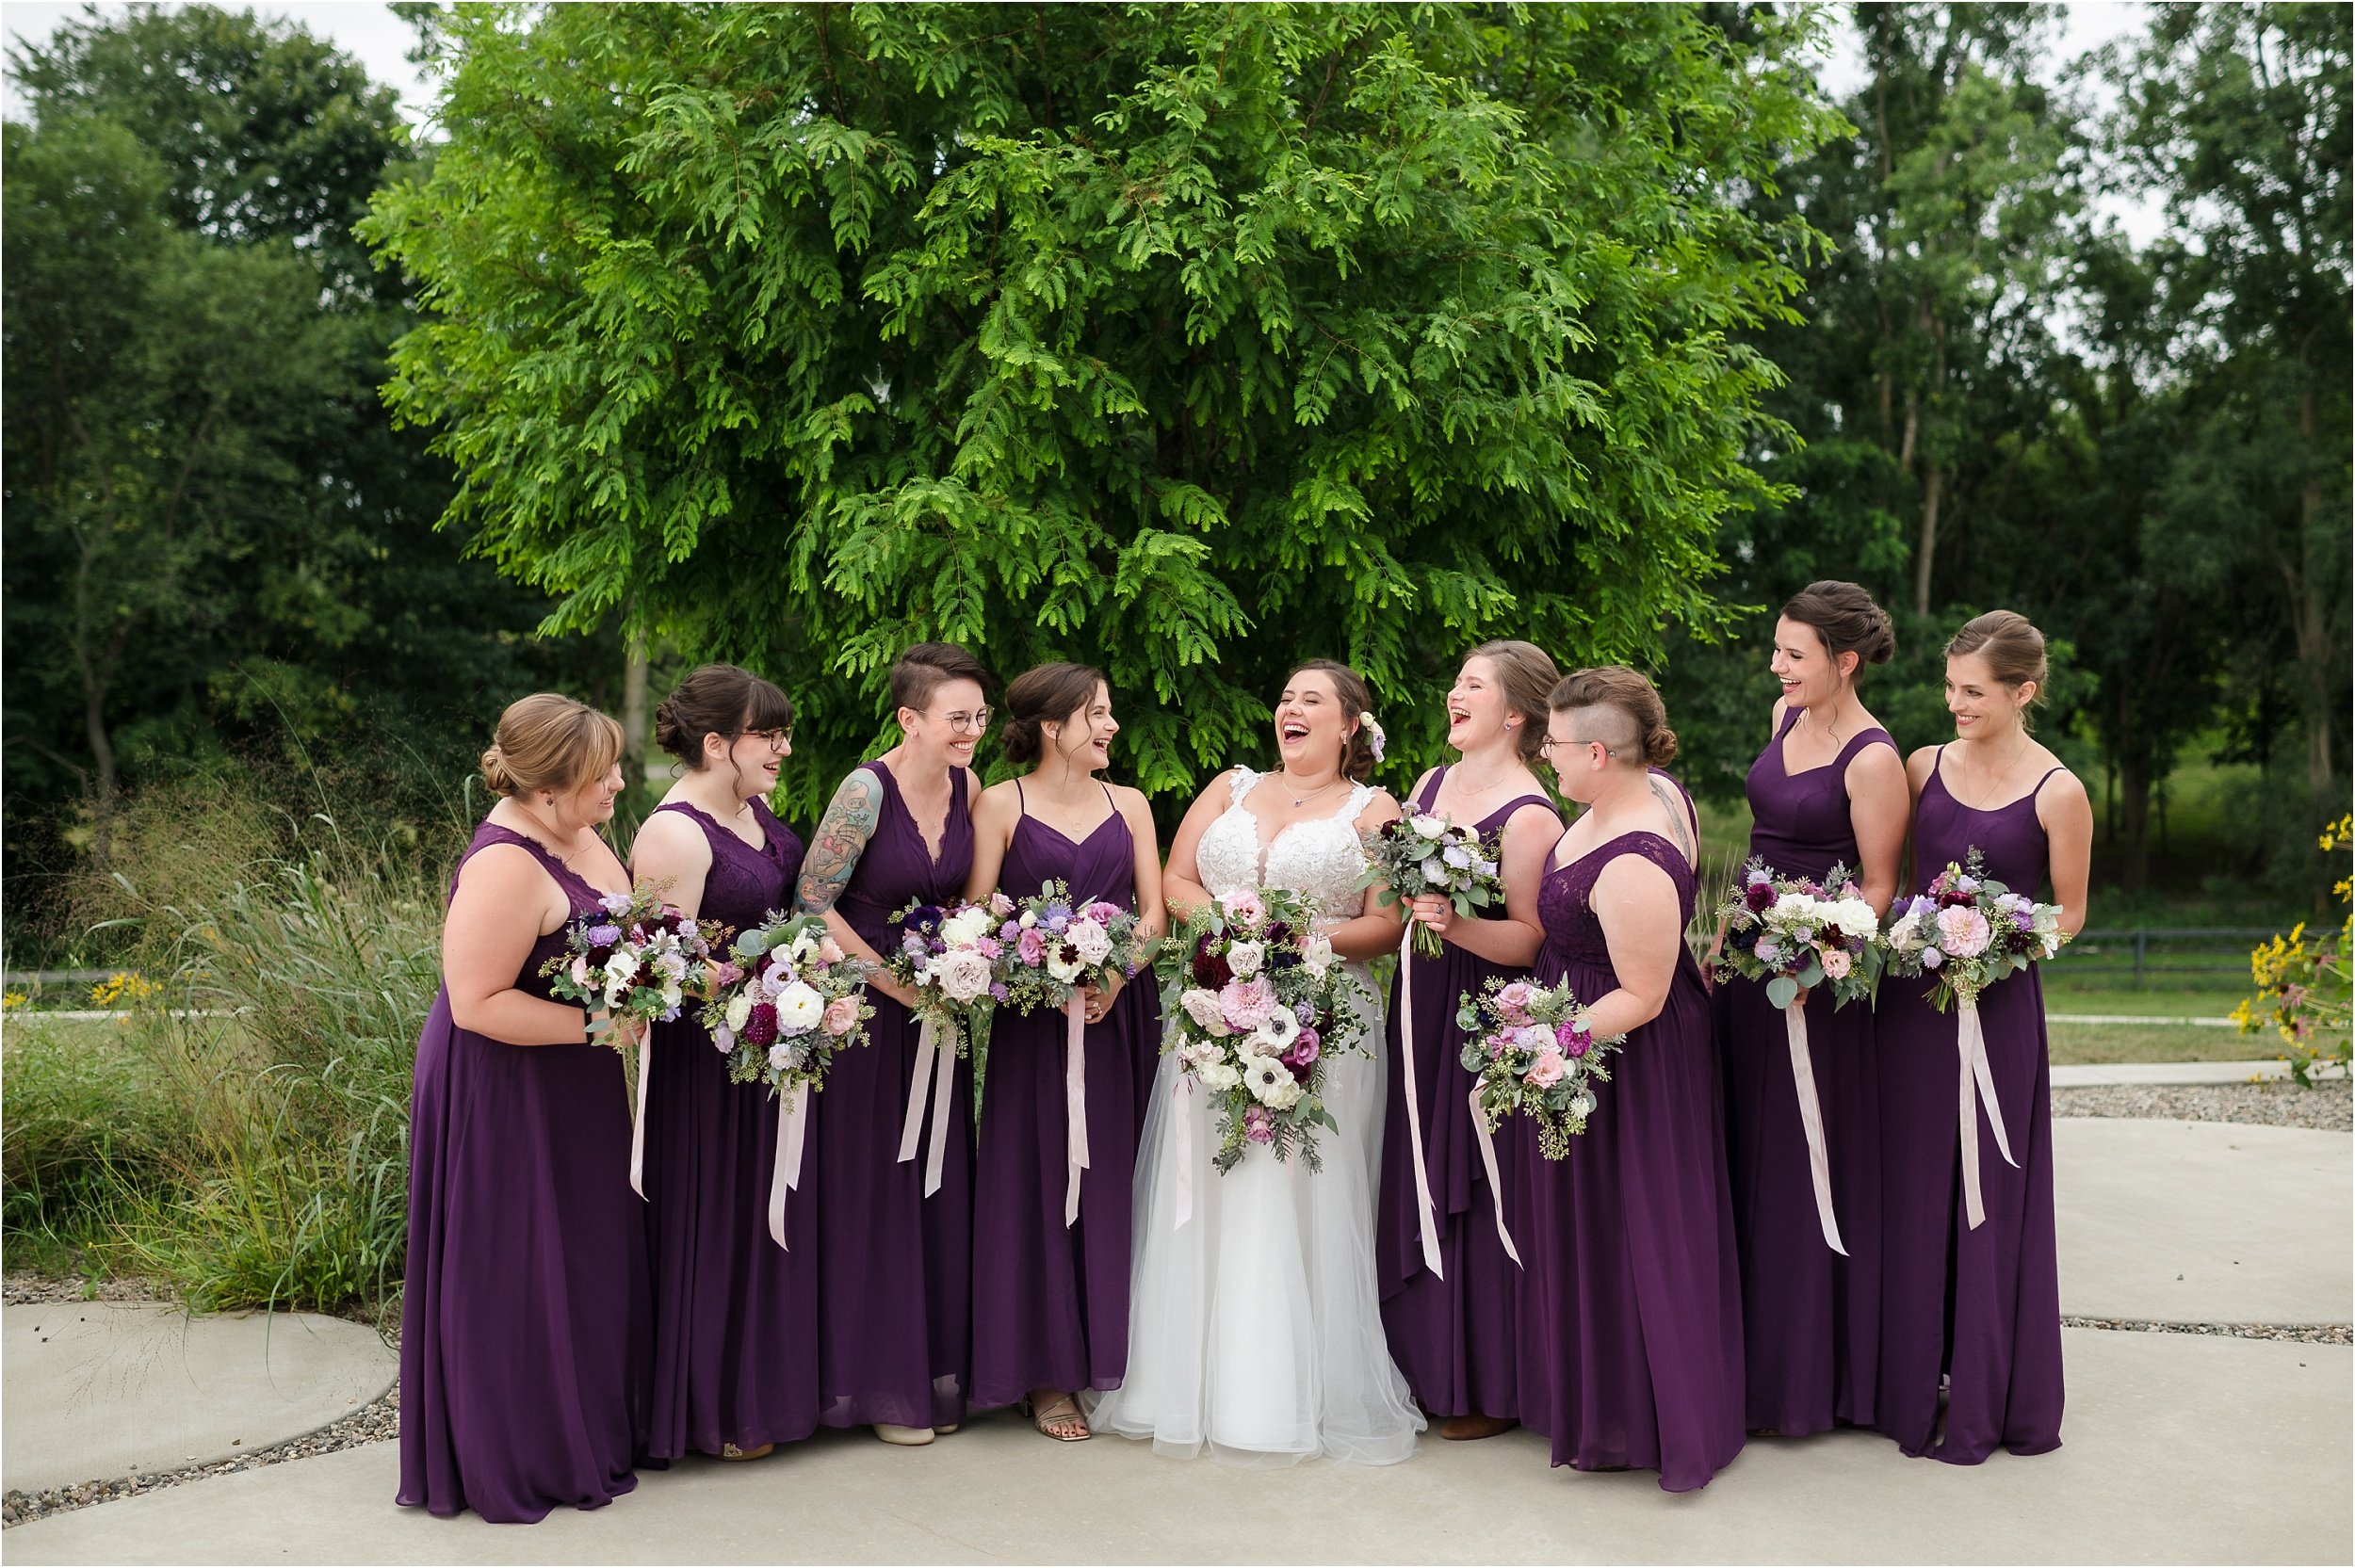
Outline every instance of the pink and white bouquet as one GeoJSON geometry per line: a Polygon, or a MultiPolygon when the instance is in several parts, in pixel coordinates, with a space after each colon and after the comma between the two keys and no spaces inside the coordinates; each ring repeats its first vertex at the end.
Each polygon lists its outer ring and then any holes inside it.
{"type": "Polygon", "coordinates": [[[1960,865],[1950,862],[1925,894],[1895,905],[1885,941],[1892,972],[1905,976],[1933,975],[1938,978],[1929,999],[1941,1011],[1957,1002],[1971,1006],[1989,986],[2040,961],[2051,959],[2070,938],[2060,928],[2061,907],[2031,900],[1986,876],[1981,853],[1973,848],[1960,865]]]}
{"type": "Polygon", "coordinates": [[[885,973],[918,994],[917,1014],[950,1035],[956,1056],[969,1055],[974,1026],[995,1002],[1006,999],[1004,988],[996,979],[995,968],[1002,948],[997,933],[1014,906],[1003,895],[994,895],[989,903],[911,904],[893,916],[900,940],[881,954],[885,973]]]}
{"type": "Polygon", "coordinates": [[[1844,865],[1835,865],[1823,880],[1778,876],[1755,857],[1716,912],[1726,937],[1712,963],[1719,978],[1738,977],[1764,981],[1769,1001],[1778,1010],[1790,1007],[1802,990],[1828,986],[1837,1006],[1870,997],[1884,962],[1879,918],[1844,865]]]}
{"type": "Polygon", "coordinates": [[[827,929],[822,916],[771,913],[762,923],[737,935],[719,975],[720,991],[700,1014],[716,1048],[726,1055],[732,1083],[764,1083],[782,1095],[802,1083],[819,1088],[836,1050],[868,1043],[864,1023],[874,1014],[864,989],[873,965],[850,957],[827,929]]]}
{"type": "MultiPolygon", "coordinates": [[[[1460,918],[1478,918],[1481,912],[1502,904],[1504,893],[1499,871],[1500,845],[1496,834],[1486,838],[1437,814],[1417,812],[1365,833],[1361,841],[1370,866],[1359,885],[1377,889],[1377,902],[1385,908],[1433,894],[1449,899],[1460,918]]],[[[1414,951],[1426,957],[1439,957],[1443,946],[1438,934],[1419,924],[1413,926],[1414,951]]]]}
{"type": "MultiPolygon", "coordinates": [[[[575,919],[565,932],[565,949],[541,966],[555,998],[606,1012],[611,1024],[633,1018],[647,1024],[678,1018],[690,994],[703,994],[709,986],[708,965],[728,933],[719,922],[690,918],[661,899],[668,883],[604,896],[597,910],[575,919]]],[[[600,1042],[610,1038],[609,1027],[595,1031],[600,1042]]]]}
{"type": "Polygon", "coordinates": [[[1077,902],[1062,881],[1045,882],[1036,895],[1010,901],[1001,894],[993,897],[991,913],[998,918],[994,995],[1026,1014],[1042,1008],[1062,1010],[1087,985],[1112,976],[1132,978],[1149,957],[1149,945],[1141,935],[1137,913],[1102,900],[1077,902]]]}
{"type": "Polygon", "coordinates": [[[1254,1145],[1269,1149],[1279,1161],[1298,1152],[1313,1171],[1322,1167],[1311,1128],[1338,1126],[1322,1102],[1324,1060],[1331,1053],[1358,1046],[1356,1008],[1371,1000],[1315,928],[1315,901],[1288,889],[1243,889],[1218,896],[1173,931],[1163,950],[1164,1053],[1175,1053],[1221,1110],[1220,1143],[1213,1164],[1224,1174],[1254,1145]]]}
{"type": "MultiPolygon", "coordinates": [[[[1582,1134],[1597,1104],[1593,1086],[1611,1077],[1603,1059],[1625,1043],[1625,1035],[1596,1035],[1590,1026],[1586,1010],[1567,983],[1548,988],[1530,980],[1491,978],[1477,995],[1466,992],[1460,995],[1457,1022],[1465,1040],[1460,1061],[1474,1077],[1473,1105],[1483,1134],[1492,1133],[1505,1114],[1519,1111],[1536,1122],[1540,1153],[1550,1160],[1567,1156],[1569,1138],[1582,1134]]],[[[1484,1135],[1483,1155],[1493,1165],[1493,1156],[1484,1135]]]]}

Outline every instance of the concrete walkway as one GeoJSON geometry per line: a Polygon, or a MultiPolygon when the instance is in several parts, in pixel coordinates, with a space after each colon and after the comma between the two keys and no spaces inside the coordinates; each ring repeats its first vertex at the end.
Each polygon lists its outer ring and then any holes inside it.
{"type": "MultiPolygon", "coordinates": [[[[2050,1082],[2055,1089],[2119,1085],[2214,1085],[2285,1081],[2291,1077],[2288,1064],[2281,1059],[2055,1065],[2050,1069],[2050,1082]]],[[[2329,1064],[2315,1071],[2317,1079],[2345,1077],[2345,1068],[2329,1064]]]]}

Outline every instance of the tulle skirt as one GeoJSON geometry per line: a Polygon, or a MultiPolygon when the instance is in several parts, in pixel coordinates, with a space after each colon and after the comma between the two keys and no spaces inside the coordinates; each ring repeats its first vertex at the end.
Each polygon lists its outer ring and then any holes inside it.
{"type": "MultiPolygon", "coordinates": [[[[1340,1129],[1318,1131],[1321,1170],[1254,1148],[1225,1176],[1212,1167],[1218,1120],[1210,1100],[1168,1056],[1161,1061],[1140,1146],[1135,1183],[1129,1364],[1124,1386],[1094,1402],[1094,1429],[1152,1443],[1166,1457],[1210,1456],[1227,1463],[1275,1467],[1313,1457],[1387,1465],[1411,1457],[1424,1421],[1387,1348],[1374,1268],[1372,1198],[1381,1144],[1385,1063],[1353,1052],[1327,1057],[1324,1100],[1340,1129]],[[1191,1152],[1191,1216],[1178,1224],[1180,1143],[1191,1152]]],[[[1382,1039],[1378,1007],[1371,1022],[1371,1039],[1382,1039]]]]}

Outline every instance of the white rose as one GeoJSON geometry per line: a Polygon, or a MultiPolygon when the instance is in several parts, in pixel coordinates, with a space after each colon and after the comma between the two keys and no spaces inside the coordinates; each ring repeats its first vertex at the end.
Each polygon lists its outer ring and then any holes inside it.
{"type": "Polygon", "coordinates": [[[663,987],[661,994],[666,1010],[674,1011],[682,1006],[684,997],[682,988],[676,984],[668,984],[663,987]]]}
{"type": "Polygon", "coordinates": [[[1415,833],[1427,840],[1436,840],[1443,836],[1449,825],[1445,818],[1436,815],[1424,814],[1410,817],[1410,827],[1415,833]]]}
{"type": "Polygon", "coordinates": [[[1900,951],[1909,951],[1916,945],[1918,927],[1917,917],[1911,913],[1908,913],[1897,921],[1890,929],[1887,940],[1890,946],[1900,951]]]}
{"type": "Polygon", "coordinates": [[[951,948],[966,948],[994,929],[994,922],[987,909],[976,906],[965,909],[943,922],[941,937],[951,948]]]}
{"type": "Polygon", "coordinates": [[[1237,1069],[1222,1061],[1211,1061],[1194,1068],[1195,1075],[1205,1088],[1213,1091],[1223,1092],[1232,1090],[1242,1082],[1242,1075],[1237,1069]]]}
{"type": "Polygon", "coordinates": [[[738,993],[728,1003],[725,1014],[726,1026],[733,1031],[741,1031],[745,1026],[754,1003],[749,991],[738,993]]]}
{"type": "Polygon", "coordinates": [[[1259,974],[1264,960],[1264,943],[1240,940],[1230,943],[1226,956],[1232,974],[1237,979],[1248,979],[1259,974]]]}
{"type": "Polygon", "coordinates": [[[1796,892],[1780,894],[1768,913],[1768,919],[1789,926],[1817,923],[1820,917],[1817,900],[1810,895],[1796,892]]]}
{"type": "Polygon", "coordinates": [[[820,994],[805,983],[795,981],[783,989],[776,997],[775,1004],[779,1026],[785,1033],[799,1034],[817,1027],[823,1016],[825,1002],[820,994]]]}
{"type": "Polygon", "coordinates": [[[991,966],[987,959],[967,947],[936,956],[932,966],[932,974],[942,993],[950,1000],[959,1003],[969,1003],[987,994],[991,976],[991,966]]]}
{"type": "Polygon", "coordinates": [[[1223,1022],[1223,1011],[1217,992],[1202,989],[1191,989],[1182,993],[1179,998],[1179,1006],[1196,1025],[1206,1028],[1223,1022]]]}
{"type": "Polygon", "coordinates": [[[1324,975],[1334,961],[1335,953],[1329,939],[1320,933],[1312,933],[1302,946],[1303,964],[1314,976],[1321,977],[1324,975]]]}
{"type": "Polygon", "coordinates": [[[1112,950],[1112,941],[1106,929],[1098,922],[1092,919],[1082,919],[1073,923],[1067,933],[1067,939],[1087,965],[1100,965],[1106,962],[1112,950]]]}
{"type": "Polygon", "coordinates": [[[609,986],[624,983],[635,978],[641,966],[638,958],[626,951],[617,951],[608,961],[605,966],[605,976],[609,986]]]}
{"type": "Polygon", "coordinates": [[[1843,898],[1833,904],[1830,913],[1832,921],[1846,937],[1859,942],[1870,940],[1878,929],[1878,920],[1870,904],[1860,898],[1843,898]]]}
{"type": "Polygon", "coordinates": [[[782,1041],[771,1045],[767,1054],[767,1063],[771,1070],[780,1072],[784,1071],[790,1065],[791,1056],[789,1049],[782,1041]]]}

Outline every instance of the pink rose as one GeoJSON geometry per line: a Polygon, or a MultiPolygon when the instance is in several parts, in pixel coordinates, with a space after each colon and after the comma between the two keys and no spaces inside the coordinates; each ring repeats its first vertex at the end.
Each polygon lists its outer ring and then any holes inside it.
{"type": "Polygon", "coordinates": [[[1232,921],[1247,927],[1256,927],[1264,921],[1266,913],[1264,906],[1255,891],[1248,889],[1239,889],[1220,896],[1218,901],[1224,913],[1232,921]]]}
{"type": "Polygon", "coordinates": [[[1021,961],[1026,966],[1038,967],[1044,963],[1046,948],[1046,934],[1037,928],[1021,929],[1016,938],[1016,946],[1021,961]]]}
{"type": "Polygon", "coordinates": [[[1244,1119],[1246,1136],[1252,1141],[1263,1144],[1273,1143],[1274,1136],[1272,1119],[1264,1107],[1253,1105],[1246,1110],[1244,1119]]]}
{"type": "Polygon", "coordinates": [[[1220,993],[1221,1012],[1225,1022],[1237,1032],[1250,1032],[1267,1020],[1274,1002],[1268,983],[1263,977],[1245,981],[1230,981],[1220,993]]]}
{"type": "Polygon", "coordinates": [[[1524,1076],[1525,1082],[1540,1088],[1548,1088],[1561,1082],[1567,1074],[1567,1062],[1558,1051],[1548,1049],[1537,1054],[1524,1076]]]}
{"type": "Polygon", "coordinates": [[[1941,936],[1941,946],[1953,957],[1967,959],[1976,957],[1988,947],[1991,933],[1986,918],[1973,905],[1957,905],[1941,909],[1937,915],[1937,924],[1941,936]]]}
{"type": "Polygon", "coordinates": [[[1502,1019],[1517,1026],[1530,1022],[1529,1010],[1535,997],[1535,988],[1527,981],[1515,980],[1500,988],[1494,995],[1493,1006],[1502,1019]]]}
{"type": "Polygon", "coordinates": [[[1083,913],[1087,917],[1108,927],[1124,913],[1119,907],[1101,900],[1089,903],[1083,913]]]}
{"type": "Polygon", "coordinates": [[[842,962],[846,956],[845,951],[832,935],[828,934],[820,938],[818,951],[821,962],[829,965],[842,962]]]}
{"type": "Polygon", "coordinates": [[[1847,978],[1851,972],[1853,963],[1851,957],[1844,949],[1833,948],[1822,952],[1820,960],[1827,979],[1836,981],[1847,978]]]}
{"type": "Polygon", "coordinates": [[[1314,1030],[1302,1029],[1295,1038],[1292,1044],[1282,1056],[1281,1059],[1297,1069],[1306,1070],[1318,1059],[1321,1052],[1321,1043],[1314,1030]]]}
{"type": "Polygon", "coordinates": [[[821,1018],[821,1027],[826,1034],[837,1038],[847,1035],[857,1026],[859,1019],[859,1002],[855,996],[836,999],[827,1005],[821,1018]]]}
{"type": "Polygon", "coordinates": [[[1013,901],[1002,892],[993,892],[989,898],[988,907],[994,916],[1002,919],[1012,914],[1015,907],[1013,901]]]}

